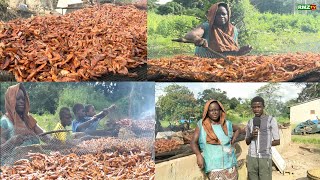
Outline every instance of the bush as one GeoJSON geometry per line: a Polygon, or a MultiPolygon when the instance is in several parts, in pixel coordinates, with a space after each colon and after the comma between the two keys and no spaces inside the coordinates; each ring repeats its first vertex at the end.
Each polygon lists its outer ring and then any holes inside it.
{"type": "Polygon", "coordinates": [[[102,110],[102,109],[111,105],[111,103],[107,101],[105,96],[101,93],[95,92],[94,87],[86,86],[81,86],[83,87],[73,88],[69,87],[62,90],[59,95],[58,105],[57,110],[55,114],[58,115],[59,113],[59,109],[62,107],[69,107],[72,113],[72,108],[74,104],[79,103],[86,104],[90,104],[94,105],[96,110],[102,110]],[[74,95],[76,94],[77,96],[74,95]]]}
{"type": "MultiPolygon", "coordinates": [[[[320,15],[316,13],[310,14],[301,14],[297,15],[289,14],[273,14],[269,12],[261,13],[250,3],[250,0],[243,0],[237,3],[231,3],[232,14],[231,21],[239,30],[239,46],[250,45],[254,48],[251,54],[264,54],[262,55],[295,52],[320,52],[320,43],[319,39],[320,31],[320,15]]],[[[202,9],[192,8],[185,10],[184,14],[192,15],[191,16],[181,15],[182,16],[169,15],[163,16],[156,14],[153,12],[148,13],[148,57],[150,58],[166,56],[172,56],[176,54],[193,54],[194,50],[194,45],[190,44],[186,44],[172,43],[170,39],[180,37],[205,20],[205,18],[200,20],[195,17],[204,17],[205,11],[202,9]]]]}
{"type": "Polygon", "coordinates": [[[47,132],[48,131],[52,131],[54,129],[58,122],[60,122],[59,117],[59,116],[48,113],[45,113],[41,115],[36,114],[32,114],[32,115],[36,120],[38,125],[47,132]]]}
{"type": "Polygon", "coordinates": [[[169,15],[162,16],[152,12],[148,12],[148,58],[154,58],[167,56],[171,56],[175,54],[194,54],[194,48],[195,48],[193,44],[188,44],[173,42],[171,41],[172,39],[182,37],[189,31],[200,23],[195,17],[182,15],[183,16],[169,15]]]}
{"type": "Polygon", "coordinates": [[[185,8],[181,5],[175,2],[169,2],[163,5],[160,5],[157,9],[159,14],[163,15],[172,14],[182,14],[184,12],[185,8]]]}

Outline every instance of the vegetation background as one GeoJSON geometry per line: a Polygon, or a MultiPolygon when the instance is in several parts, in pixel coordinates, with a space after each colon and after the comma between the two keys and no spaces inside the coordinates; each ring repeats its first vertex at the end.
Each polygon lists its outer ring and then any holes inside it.
{"type": "MultiPolygon", "coordinates": [[[[217,88],[206,89],[196,95],[187,87],[180,84],[173,83],[163,89],[157,89],[155,90],[165,92],[158,97],[156,104],[156,113],[157,121],[160,122],[163,127],[176,124],[176,122],[182,119],[193,120],[192,127],[196,127],[196,122],[201,119],[204,105],[207,100],[211,99],[215,99],[221,102],[224,106],[227,113],[227,119],[237,124],[241,123],[244,124],[254,116],[251,109],[251,99],[229,98],[227,92],[221,90],[217,88]]],[[[269,83],[256,90],[255,94],[264,98],[266,107],[265,109],[266,113],[275,117],[279,123],[285,123],[290,122],[290,106],[320,97],[320,83],[297,83],[296,86],[303,86],[301,91],[296,99],[292,99],[285,101],[283,101],[285,94],[280,93],[280,83],[269,83]]]]}
{"type": "MultiPolygon", "coordinates": [[[[251,54],[263,54],[261,55],[295,52],[320,52],[320,0],[228,0],[224,1],[230,5],[232,14],[231,21],[239,30],[239,46],[250,45],[254,48],[251,54]],[[315,4],[318,6],[316,11],[305,11],[297,10],[298,4],[315,4]]],[[[182,37],[188,32],[200,24],[206,21],[206,13],[212,4],[218,2],[217,0],[173,0],[163,5],[157,4],[157,0],[148,0],[148,59],[177,55],[175,54],[194,54],[194,44],[183,44],[171,41],[171,39],[182,37]]]]}
{"type": "MultiPolygon", "coordinates": [[[[59,112],[60,108],[65,106],[70,108],[72,116],[73,115],[72,108],[75,103],[90,104],[94,105],[97,113],[113,104],[117,106],[116,111],[100,121],[99,129],[106,128],[106,122],[111,119],[116,119],[129,118],[138,120],[149,113],[150,115],[154,114],[154,106],[155,102],[154,93],[154,82],[84,82],[82,83],[23,83],[30,98],[31,113],[41,127],[47,131],[53,130],[59,120],[59,112]]],[[[0,83],[0,109],[2,113],[5,113],[4,101],[5,99],[5,93],[8,87],[17,84],[12,82],[0,83]]]]}

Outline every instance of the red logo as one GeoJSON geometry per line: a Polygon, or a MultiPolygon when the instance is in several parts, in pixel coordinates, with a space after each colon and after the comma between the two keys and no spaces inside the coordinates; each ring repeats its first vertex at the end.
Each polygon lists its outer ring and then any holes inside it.
{"type": "Polygon", "coordinates": [[[311,3],[310,8],[312,11],[315,10],[316,10],[316,4],[312,4],[311,3]]]}

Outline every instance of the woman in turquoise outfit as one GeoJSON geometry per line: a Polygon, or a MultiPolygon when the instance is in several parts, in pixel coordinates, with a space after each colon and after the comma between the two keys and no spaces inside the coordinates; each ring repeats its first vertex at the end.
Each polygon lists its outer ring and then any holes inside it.
{"type": "Polygon", "coordinates": [[[191,142],[191,147],[196,155],[198,167],[204,170],[210,180],[234,180],[238,179],[238,175],[236,167],[237,166],[237,162],[235,153],[235,149],[233,147],[235,140],[239,134],[240,129],[229,121],[225,119],[226,115],[224,108],[220,102],[215,100],[209,100],[205,105],[202,119],[197,123],[197,127],[194,134],[193,138],[191,142]]]}
{"type": "Polygon", "coordinates": [[[4,153],[10,152],[14,147],[19,146],[24,146],[39,143],[39,139],[35,135],[38,134],[43,133],[43,130],[38,126],[36,121],[29,113],[30,107],[29,98],[27,94],[23,85],[18,83],[17,85],[11,86],[7,89],[5,96],[5,108],[6,112],[1,118],[0,128],[1,138],[1,152],[4,153]]]}
{"type": "Polygon", "coordinates": [[[207,47],[208,47],[215,51],[224,55],[244,55],[248,53],[252,50],[252,47],[248,45],[247,46],[239,47],[238,42],[238,31],[236,27],[230,23],[230,19],[231,15],[231,11],[227,3],[219,2],[212,5],[208,11],[207,16],[208,21],[201,24],[197,27],[185,35],[185,39],[193,42],[197,46],[195,51],[195,55],[202,57],[211,58],[215,58],[215,55],[208,51],[207,47]]]}

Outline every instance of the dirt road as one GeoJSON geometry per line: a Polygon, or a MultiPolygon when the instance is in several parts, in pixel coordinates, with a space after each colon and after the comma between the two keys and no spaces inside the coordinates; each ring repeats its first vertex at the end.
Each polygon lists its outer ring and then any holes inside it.
{"type": "Polygon", "coordinates": [[[285,175],[283,175],[277,171],[273,171],[273,179],[286,180],[308,180],[307,175],[307,170],[308,170],[320,167],[320,148],[314,145],[309,145],[303,144],[291,143],[281,155],[284,159],[286,162],[287,166],[286,171],[288,171],[291,173],[285,173],[285,175]],[[311,152],[305,149],[300,148],[299,146],[316,150],[315,152],[311,152]]]}

